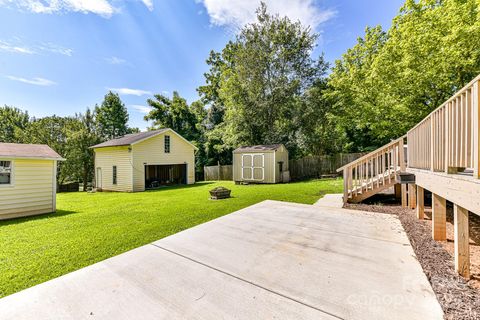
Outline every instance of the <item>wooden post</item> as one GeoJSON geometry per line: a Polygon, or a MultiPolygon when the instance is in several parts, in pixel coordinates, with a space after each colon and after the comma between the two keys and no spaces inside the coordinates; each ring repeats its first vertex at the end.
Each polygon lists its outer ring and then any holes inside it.
{"type": "Polygon", "coordinates": [[[416,185],[414,184],[408,184],[408,200],[410,209],[415,209],[416,207],[416,185]]]}
{"type": "Polygon", "coordinates": [[[421,187],[417,185],[417,205],[416,210],[417,214],[417,218],[423,220],[424,218],[424,189],[421,187]]]}
{"type": "Polygon", "coordinates": [[[344,178],[343,184],[344,188],[343,193],[343,200],[344,204],[346,204],[348,200],[348,182],[347,184],[348,178],[348,170],[349,169],[345,168],[343,170],[343,180],[344,178]]]}
{"type": "Polygon", "coordinates": [[[446,241],[446,201],[447,200],[436,194],[432,194],[432,236],[434,240],[439,241],[446,241]]]}
{"type": "Polygon", "coordinates": [[[455,258],[455,269],[459,274],[468,279],[470,276],[470,263],[469,240],[469,214],[468,210],[459,206],[454,203],[454,236],[455,258]]]}
{"type": "Polygon", "coordinates": [[[407,206],[407,200],[408,202],[407,194],[407,184],[401,184],[401,204],[403,208],[406,208],[407,206]]]}
{"type": "Polygon", "coordinates": [[[401,185],[397,183],[397,184],[394,185],[395,197],[397,199],[401,199],[401,185]]]}
{"type": "Polygon", "coordinates": [[[472,113],[473,117],[472,121],[473,131],[472,143],[473,161],[473,170],[474,168],[473,176],[476,178],[480,178],[480,131],[479,127],[480,123],[480,85],[478,80],[473,85],[472,103],[473,111],[472,113]]]}

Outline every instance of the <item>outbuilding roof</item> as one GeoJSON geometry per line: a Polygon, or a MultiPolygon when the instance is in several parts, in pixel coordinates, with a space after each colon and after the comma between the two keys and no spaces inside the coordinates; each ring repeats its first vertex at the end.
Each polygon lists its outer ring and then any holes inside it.
{"type": "Polygon", "coordinates": [[[247,146],[243,146],[238,148],[233,151],[237,153],[244,152],[252,152],[271,151],[275,151],[282,147],[284,145],[282,144],[272,144],[270,145],[263,145],[247,146]]]}
{"type": "Polygon", "coordinates": [[[193,144],[184,138],[173,130],[169,128],[163,128],[161,129],[155,130],[125,135],[121,137],[114,139],[95,145],[89,148],[100,148],[107,147],[124,146],[128,146],[150,138],[165,132],[172,132],[191,145],[196,149],[198,149],[193,144]]]}
{"type": "Polygon", "coordinates": [[[170,130],[166,128],[163,129],[155,130],[125,135],[119,138],[114,139],[92,146],[91,148],[111,147],[114,146],[127,146],[145,139],[152,137],[168,130],[170,130]]]}
{"type": "Polygon", "coordinates": [[[62,157],[47,145],[39,144],[28,144],[6,143],[0,143],[0,157],[11,158],[30,158],[34,159],[57,160],[64,160],[62,157]]]}

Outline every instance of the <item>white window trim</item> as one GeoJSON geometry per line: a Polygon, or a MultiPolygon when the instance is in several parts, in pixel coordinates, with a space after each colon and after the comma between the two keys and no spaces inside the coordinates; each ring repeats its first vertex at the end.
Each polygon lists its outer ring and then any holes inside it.
{"type": "Polygon", "coordinates": [[[257,153],[253,153],[249,154],[245,153],[246,154],[242,154],[242,171],[241,175],[243,180],[260,181],[264,181],[265,177],[265,154],[263,153],[259,154],[257,153]],[[260,167],[255,167],[254,164],[254,156],[262,156],[262,166],[260,167]],[[262,178],[260,179],[255,179],[254,176],[254,169],[262,169],[262,178]],[[251,178],[249,179],[245,178],[244,175],[244,169],[248,169],[249,167],[251,170],[251,178]],[[245,166],[244,161],[244,157],[247,156],[251,156],[251,162],[250,166],[245,166]]]}
{"type": "Polygon", "coordinates": [[[8,184],[0,184],[0,188],[13,188],[15,185],[15,161],[12,159],[5,159],[1,158],[0,161],[10,161],[11,163],[11,170],[10,183],[8,184]]]}

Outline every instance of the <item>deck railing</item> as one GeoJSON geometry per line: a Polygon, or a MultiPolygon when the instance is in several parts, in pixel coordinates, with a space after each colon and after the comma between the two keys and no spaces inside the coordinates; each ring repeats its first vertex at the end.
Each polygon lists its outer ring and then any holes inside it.
{"type": "Polygon", "coordinates": [[[343,171],[344,181],[344,200],[352,199],[389,185],[396,182],[396,173],[405,170],[404,149],[404,137],[401,137],[362,157],[336,170],[343,171]]]}
{"type": "Polygon", "coordinates": [[[479,133],[478,129],[479,121],[479,76],[459,91],[442,105],[431,113],[407,133],[408,149],[408,167],[450,173],[472,169],[474,177],[479,178],[479,133]]]}

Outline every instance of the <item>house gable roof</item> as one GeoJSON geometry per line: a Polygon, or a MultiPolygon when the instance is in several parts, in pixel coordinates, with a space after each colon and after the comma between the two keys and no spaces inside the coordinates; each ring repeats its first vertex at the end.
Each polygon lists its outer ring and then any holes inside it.
{"type": "Polygon", "coordinates": [[[175,134],[192,146],[197,149],[193,144],[184,138],[172,129],[168,128],[161,129],[143,132],[131,134],[128,134],[122,137],[114,139],[92,146],[93,149],[106,147],[125,146],[129,146],[143,141],[163,133],[171,132],[175,134]]]}
{"type": "Polygon", "coordinates": [[[275,151],[283,147],[283,144],[272,144],[270,145],[263,145],[247,146],[243,146],[238,148],[234,150],[235,153],[248,152],[254,152],[271,151],[275,151]]]}
{"type": "Polygon", "coordinates": [[[28,144],[6,143],[0,143],[0,158],[4,157],[7,158],[22,158],[33,159],[56,160],[65,160],[57,153],[47,145],[37,144],[28,144]]]}

